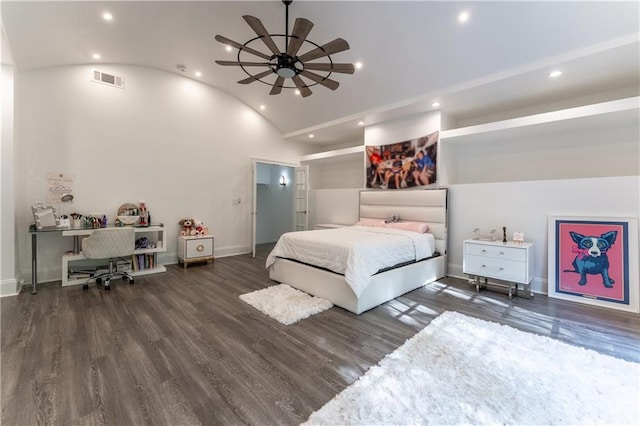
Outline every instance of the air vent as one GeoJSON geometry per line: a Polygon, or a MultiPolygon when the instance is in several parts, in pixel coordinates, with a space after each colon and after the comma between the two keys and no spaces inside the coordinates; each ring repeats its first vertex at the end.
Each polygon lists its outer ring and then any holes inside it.
{"type": "Polygon", "coordinates": [[[97,70],[92,70],[92,81],[108,85],[119,88],[124,89],[124,77],[112,75],[113,74],[104,73],[97,70]]]}

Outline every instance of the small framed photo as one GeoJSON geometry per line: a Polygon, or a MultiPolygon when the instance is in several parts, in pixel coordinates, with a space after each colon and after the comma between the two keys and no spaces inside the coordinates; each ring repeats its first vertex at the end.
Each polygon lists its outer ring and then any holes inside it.
{"type": "Polygon", "coordinates": [[[548,226],[549,241],[548,256],[548,296],[587,304],[638,313],[640,288],[638,248],[638,236],[637,217],[591,217],[550,215],[548,226]]]}
{"type": "Polygon", "coordinates": [[[524,242],[524,233],[518,232],[514,232],[513,235],[513,241],[520,244],[524,242]]]}

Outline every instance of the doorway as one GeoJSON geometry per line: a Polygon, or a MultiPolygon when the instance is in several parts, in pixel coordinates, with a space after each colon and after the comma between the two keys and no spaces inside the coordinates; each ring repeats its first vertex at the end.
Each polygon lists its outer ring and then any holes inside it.
{"type": "Polygon", "coordinates": [[[254,245],[253,252],[255,257],[255,245],[270,244],[275,243],[283,233],[295,230],[294,201],[294,191],[295,167],[291,166],[256,161],[254,175],[255,184],[254,189],[254,245]]]}

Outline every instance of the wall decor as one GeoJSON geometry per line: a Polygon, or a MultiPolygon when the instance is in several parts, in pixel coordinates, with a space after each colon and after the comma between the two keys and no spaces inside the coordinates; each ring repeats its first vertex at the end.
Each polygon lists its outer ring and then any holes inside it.
{"type": "Polygon", "coordinates": [[[437,146],[439,130],[426,136],[406,141],[377,146],[366,146],[366,167],[365,172],[366,188],[395,189],[401,189],[433,184],[437,182],[437,146]]]}
{"type": "Polygon", "coordinates": [[[549,245],[548,254],[548,296],[587,304],[632,312],[639,312],[639,296],[640,288],[638,248],[638,236],[637,217],[591,217],[550,215],[548,226],[549,245]]]}

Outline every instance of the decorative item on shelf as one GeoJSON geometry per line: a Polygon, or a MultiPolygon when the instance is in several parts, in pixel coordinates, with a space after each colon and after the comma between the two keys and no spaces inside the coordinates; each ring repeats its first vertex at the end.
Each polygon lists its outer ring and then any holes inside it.
{"type": "Polygon", "coordinates": [[[138,209],[139,215],[140,217],[138,225],[141,226],[149,226],[149,213],[145,203],[145,201],[140,201],[140,203],[138,209]]]}
{"type": "Polygon", "coordinates": [[[518,244],[522,244],[524,241],[524,233],[518,232],[514,232],[513,235],[513,241],[518,244]]]}
{"type": "Polygon", "coordinates": [[[480,228],[474,228],[473,230],[474,236],[473,240],[490,241],[496,241],[497,239],[496,233],[497,231],[495,228],[490,230],[488,234],[482,234],[480,228]]]}
{"type": "Polygon", "coordinates": [[[139,211],[139,206],[135,204],[129,203],[125,203],[118,208],[117,215],[116,226],[137,225],[140,218],[139,211]]]}
{"type": "Polygon", "coordinates": [[[282,175],[280,176],[280,180],[279,182],[281,186],[286,186],[286,179],[284,175],[282,175]]]}
{"type": "Polygon", "coordinates": [[[71,224],[70,218],[67,212],[65,204],[73,201],[74,197],[73,193],[65,193],[61,195],[60,200],[63,204],[63,213],[59,219],[59,228],[70,228],[71,224]]]}
{"type": "Polygon", "coordinates": [[[506,245],[507,241],[506,226],[504,226],[502,227],[503,233],[503,239],[502,241],[504,245],[505,243],[506,245]]]}

